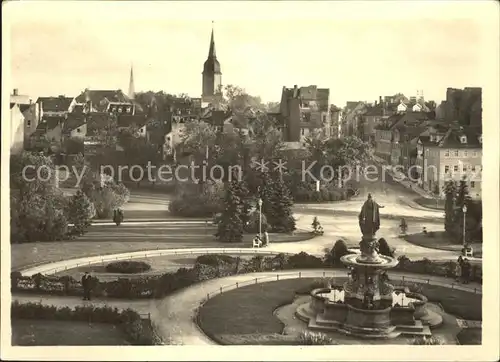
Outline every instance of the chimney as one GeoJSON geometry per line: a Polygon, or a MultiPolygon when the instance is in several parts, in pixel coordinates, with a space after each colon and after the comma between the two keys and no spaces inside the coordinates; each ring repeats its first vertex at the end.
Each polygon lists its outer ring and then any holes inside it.
{"type": "Polygon", "coordinates": [[[379,96],[379,102],[381,105],[383,101],[382,100],[382,96],[379,96]]]}
{"type": "Polygon", "coordinates": [[[298,90],[298,86],[296,85],[294,85],[293,98],[296,98],[297,96],[298,90]]]}
{"type": "Polygon", "coordinates": [[[14,89],[13,90],[13,94],[14,96],[18,96],[18,89],[16,88],[14,89]]]}

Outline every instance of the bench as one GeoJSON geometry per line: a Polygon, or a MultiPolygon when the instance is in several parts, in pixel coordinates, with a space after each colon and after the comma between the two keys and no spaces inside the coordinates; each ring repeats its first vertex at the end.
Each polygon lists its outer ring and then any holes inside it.
{"type": "Polygon", "coordinates": [[[465,257],[473,257],[473,248],[471,247],[467,248],[465,248],[463,249],[463,253],[465,257]]]}
{"type": "Polygon", "coordinates": [[[260,248],[262,245],[262,240],[261,240],[257,237],[252,240],[253,246],[251,247],[256,248],[254,247],[260,248]]]}

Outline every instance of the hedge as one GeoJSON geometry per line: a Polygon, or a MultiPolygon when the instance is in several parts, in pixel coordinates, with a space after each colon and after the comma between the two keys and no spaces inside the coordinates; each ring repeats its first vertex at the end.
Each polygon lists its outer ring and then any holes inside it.
{"type": "Polygon", "coordinates": [[[151,265],[145,262],[141,261],[132,261],[128,260],[126,261],[120,261],[109,263],[106,267],[106,271],[112,273],[120,273],[129,274],[140,273],[151,270],[151,265]]]}
{"type": "Polygon", "coordinates": [[[114,324],[122,328],[130,342],[135,345],[156,345],[163,344],[160,337],[159,337],[148,319],[147,321],[143,320],[138,313],[130,309],[121,311],[106,306],[102,307],[90,306],[77,306],[73,309],[66,307],[60,307],[43,305],[39,303],[21,303],[14,301],[11,305],[11,319],[33,319],[67,321],[77,321],[93,323],[109,323],[114,324]]]}
{"type": "MultiPolygon", "coordinates": [[[[92,294],[97,297],[125,298],[129,299],[140,298],[159,298],[202,281],[221,277],[254,272],[293,269],[304,269],[332,267],[333,249],[323,259],[303,252],[290,256],[280,254],[273,257],[256,256],[249,260],[223,255],[203,255],[198,258],[193,268],[182,268],[173,273],[166,273],[162,275],[144,276],[136,278],[123,278],[113,281],[100,281],[96,278],[93,279],[93,285],[92,294]]],[[[45,293],[49,294],[62,295],[83,296],[83,289],[80,282],[68,276],[57,277],[38,274],[31,277],[22,277],[19,272],[11,272],[11,279],[12,292],[45,293]]],[[[399,256],[399,263],[393,270],[448,277],[453,277],[456,263],[452,261],[444,262],[437,262],[426,259],[413,261],[404,256],[399,256]]],[[[480,265],[473,265],[471,281],[482,283],[482,269],[480,265]]],[[[336,263],[333,267],[345,267],[336,263]]]]}

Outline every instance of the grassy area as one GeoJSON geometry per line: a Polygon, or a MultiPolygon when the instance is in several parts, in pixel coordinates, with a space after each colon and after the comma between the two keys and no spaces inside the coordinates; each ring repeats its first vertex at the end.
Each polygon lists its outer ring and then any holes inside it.
{"type": "Polygon", "coordinates": [[[276,344],[280,344],[280,337],[284,326],[273,314],[274,310],[283,305],[291,303],[294,298],[296,290],[305,288],[318,279],[314,278],[305,278],[301,279],[294,279],[251,285],[232,290],[212,298],[199,309],[198,322],[202,330],[212,339],[220,344],[234,344],[236,338],[238,344],[260,344],[265,341],[273,340],[276,344]]]}
{"type": "MultiPolygon", "coordinates": [[[[198,323],[203,331],[212,339],[220,344],[272,344],[287,344],[287,337],[280,338],[284,326],[273,314],[274,310],[279,307],[292,302],[296,292],[305,293],[318,286],[319,278],[304,278],[278,281],[246,286],[226,292],[212,298],[200,308],[198,316],[198,323]]],[[[444,287],[428,285],[420,285],[421,291],[432,302],[439,302],[447,312],[468,319],[481,320],[481,295],[444,287]]]]}
{"type": "MultiPolygon", "coordinates": [[[[428,234],[420,233],[410,234],[405,236],[404,239],[409,242],[416,245],[428,248],[435,249],[453,251],[460,252],[463,247],[463,245],[455,240],[448,237],[445,231],[439,231],[432,234],[429,231],[428,234]]],[[[481,258],[482,256],[482,243],[474,243],[470,245],[473,247],[474,257],[481,258]]]]}
{"type": "Polygon", "coordinates": [[[417,198],[415,198],[414,201],[421,206],[432,209],[439,210],[444,210],[445,204],[445,200],[443,199],[433,199],[421,197],[417,198]]]}
{"type": "Polygon", "coordinates": [[[12,321],[12,345],[17,346],[53,346],[57,345],[64,346],[77,346],[102,345],[106,346],[115,345],[129,345],[122,331],[117,327],[112,324],[76,322],[41,320],[16,319],[12,321]]]}
{"type": "Polygon", "coordinates": [[[466,328],[461,331],[457,334],[457,338],[458,340],[461,345],[481,345],[482,343],[482,329],[480,328],[466,328]]]}

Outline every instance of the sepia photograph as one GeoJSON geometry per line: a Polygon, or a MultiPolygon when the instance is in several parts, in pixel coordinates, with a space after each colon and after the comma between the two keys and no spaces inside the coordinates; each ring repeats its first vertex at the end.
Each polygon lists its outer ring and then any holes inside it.
{"type": "Polygon", "coordinates": [[[499,7],[496,2],[441,1],[178,1],[4,1],[2,23],[2,219],[1,336],[3,360],[413,360],[499,360],[499,222],[499,7]]]}

